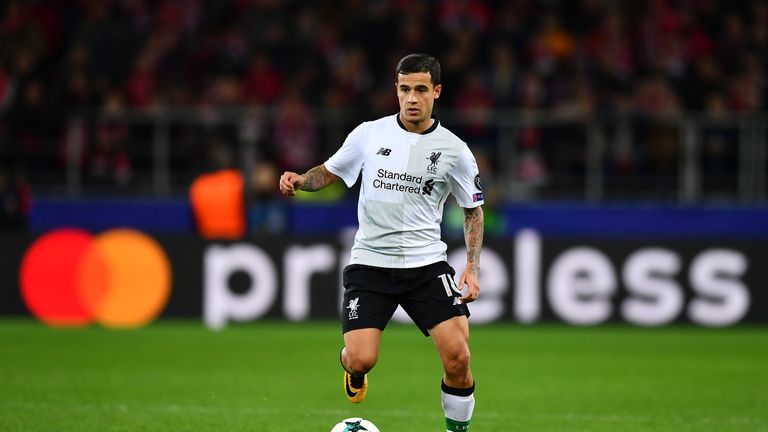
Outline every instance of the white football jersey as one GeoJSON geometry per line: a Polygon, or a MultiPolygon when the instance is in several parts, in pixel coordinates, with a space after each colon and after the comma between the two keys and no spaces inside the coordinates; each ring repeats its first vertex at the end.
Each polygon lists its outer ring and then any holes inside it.
{"type": "Polygon", "coordinates": [[[349,187],[353,186],[362,171],[362,180],[358,205],[358,218],[359,226],[351,253],[351,263],[390,268],[410,268],[423,266],[446,259],[446,245],[441,239],[441,224],[444,204],[449,193],[453,194],[458,204],[466,209],[483,205],[483,194],[476,160],[466,144],[434,119],[433,127],[421,134],[409,132],[402,126],[397,114],[361,124],[350,133],[340,149],[325,162],[326,169],[343,180],[349,187]]]}

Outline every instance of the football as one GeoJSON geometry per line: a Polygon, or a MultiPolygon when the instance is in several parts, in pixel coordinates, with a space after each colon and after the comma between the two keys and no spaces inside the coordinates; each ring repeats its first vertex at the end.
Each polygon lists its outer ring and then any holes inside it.
{"type": "Polygon", "coordinates": [[[370,421],[366,419],[354,417],[352,418],[344,419],[338,423],[332,428],[330,432],[356,432],[361,431],[376,432],[380,432],[378,428],[370,421]]]}

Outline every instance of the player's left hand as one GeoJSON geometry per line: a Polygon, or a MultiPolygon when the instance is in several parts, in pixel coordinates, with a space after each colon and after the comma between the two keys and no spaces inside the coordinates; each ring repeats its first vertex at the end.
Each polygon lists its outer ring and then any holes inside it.
{"type": "Polygon", "coordinates": [[[467,268],[462,273],[459,280],[458,287],[463,290],[464,286],[467,286],[467,293],[460,299],[465,303],[469,303],[474,301],[478,298],[480,290],[479,279],[478,273],[475,269],[467,268]]]}

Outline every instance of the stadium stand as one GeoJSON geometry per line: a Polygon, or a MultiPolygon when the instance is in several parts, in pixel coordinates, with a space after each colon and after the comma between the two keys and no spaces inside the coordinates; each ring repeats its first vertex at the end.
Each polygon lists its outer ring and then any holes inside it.
{"type": "Polygon", "coordinates": [[[437,114],[487,161],[486,183],[495,187],[500,200],[548,199],[763,202],[766,196],[765,127],[766,91],[765,72],[768,59],[768,4],[757,0],[738,2],[707,0],[550,1],[408,0],[348,1],[242,0],[208,2],[200,0],[7,1],[0,11],[0,162],[37,195],[74,197],[85,195],[178,197],[185,194],[190,183],[204,168],[209,147],[222,140],[234,144],[244,173],[263,160],[281,169],[303,170],[323,161],[357,122],[397,110],[391,89],[393,64],[404,53],[423,50],[442,60],[444,90],[437,114]]]}

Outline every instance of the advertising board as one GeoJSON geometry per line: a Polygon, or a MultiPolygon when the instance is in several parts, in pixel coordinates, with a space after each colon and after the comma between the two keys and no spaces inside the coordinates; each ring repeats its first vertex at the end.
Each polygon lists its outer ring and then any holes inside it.
{"type": "MultiPolygon", "coordinates": [[[[6,235],[0,250],[1,315],[32,315],[51,325],[99,325],[134,328],[164,316],[199,317],[207,326],[218,329],[234,322],[251,322],[266,318],[300,321],[337,318],[341,310],[341,273],[349,258],[352,230],[336,236],[294,237],[263,237],[235,242],[208,242],[190,235],[149,235],[131,229],[105,231],[92,238],[74,237],[73,243],[45,249],[41,247],[67,230],[54,230],[38,236],[6,235]],[[57,313],[68,310],[80,313],[75,320],[56,319],[57,313]]],[[[609,322],[623,322],[645,327],[684,322],[705,326],[725,326],[743,323],[768,322],[768,269],[763,260],[768,254],[768,241],[647,238],[547,237],[532,229],[523,229],[511,238],[486,238],[481,258],[481,298],[469,306],[474,324],[508,321],[523,323],[558,321],[576,325],[596,325],[609,322]]],[[[466,255],[461,241],[451,241],[448,250],[448,261],[460,273],[466,255]]],[[[407,316],[399,309],[394,320],[407,321],[407,316]]]]}

